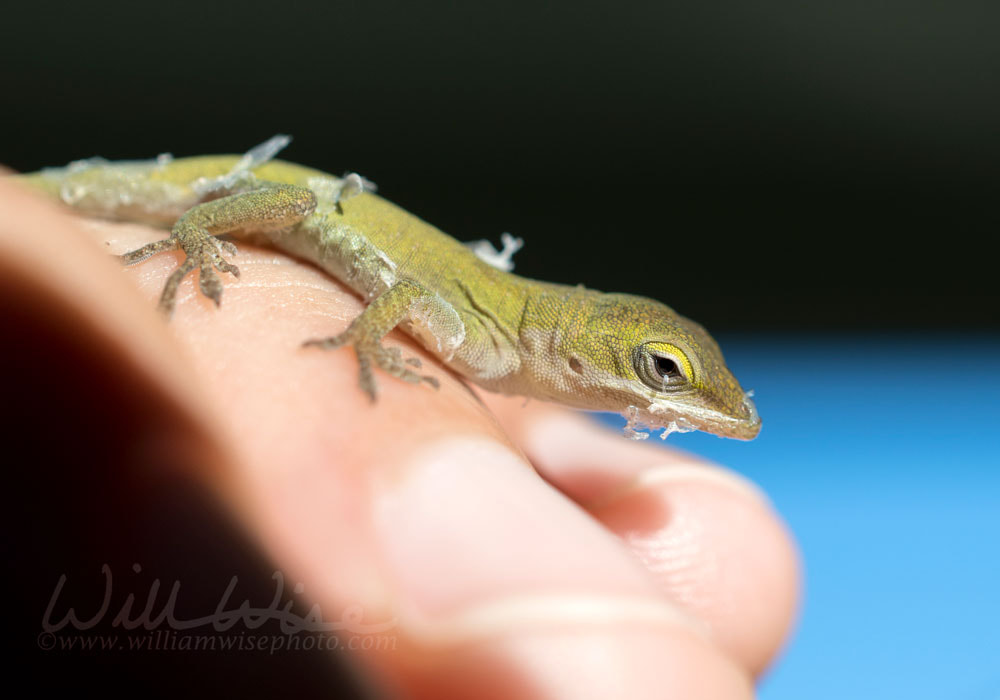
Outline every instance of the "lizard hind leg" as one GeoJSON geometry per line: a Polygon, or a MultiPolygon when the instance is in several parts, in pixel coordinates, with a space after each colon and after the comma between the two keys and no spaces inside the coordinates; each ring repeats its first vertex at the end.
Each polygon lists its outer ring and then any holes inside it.
{"type": "Polygon", "coordinates": [[[170,276],[164,286],[158,308],[168,316],[172,314],[176,301],[177,290],[184,277],[197,268],[199,272],[199,288],[202,294],[211,299],[218,307],[221,303],[222,284],[215,271],[232,274],[235,278],[240,276],[239,268],[225,259],[222,254],[236,255],[236,246],[228,241],[220,240],[217,236],[241,229],[264,232],[278,230],[297,224],[312,213],[316,205],[315,194],[307,188],[261,181],[256,183],[255,189],[197,205],[188,210],[174,225],[167,239],[148,244],[117,257],[126,265],[135,264],[163,251],[181,249],[187,258],[170,276]]]}
{"type": "Polygon", "coordinates": [[[353,346],[359,361],[361,387],[373,402],[376,398],[377,387],[373,371],[373,364],[390,375],[410,383],[424,382],[436,389],[440,384],[435,377],[418,374],[406,366],[419,368],[421,363],[417,358],[403,358],[400,348],[383,346],[382,339],[400,323],[418,321],[417,316],[424,316],[428,307],[433,309],[434,322],[424,325],[440,346],[446,346],[465,335],[462,323],[454,309],[436,294],[417,283],[409,280],[400,280],[373,301],[350,325],[343,333],[328,338],[307,340],[303,346],[333,349],[348,345],[353,346]]]}

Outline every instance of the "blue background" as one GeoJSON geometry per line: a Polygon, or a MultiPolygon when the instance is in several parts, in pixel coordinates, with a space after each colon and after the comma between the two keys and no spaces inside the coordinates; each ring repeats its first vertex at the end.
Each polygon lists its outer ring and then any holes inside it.
{"type": "Polygon", "coordinates": [[[762,700],[870,697],[1000,699],[1000,336],[939,336],[891,337],[720,337],[729,364],[746,388],[752,388],[764,423],[760,438],[748,444],[697,433],[670,436],[666,443],[697,453],[740,471],[764,487],[798,539],[805,567],[805,594],[798,627],[782,659],[761,684],[762,700]]]}

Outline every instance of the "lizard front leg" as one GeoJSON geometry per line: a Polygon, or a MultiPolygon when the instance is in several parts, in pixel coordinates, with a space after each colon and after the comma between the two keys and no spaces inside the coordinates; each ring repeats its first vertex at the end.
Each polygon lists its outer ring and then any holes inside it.
{"type": "Polygon", "coordinates": [[[419,368],[421,363],[415,358],[403,359],[399,349],[382,346],[382,339],[397,326],[404,325],[410,334],[420,339],[425,346],[440,356],[448,358],[462,342],[465,336],[464,324],[455,309],[437,294],[415,281],[402,278],[372,301],[344,332],[336,336],[306,341],[303,345],[331,349],[350,344],[354,349],[360,364],[360,386],[374,402],[376,395],[376,383],[372,369],[373,364],[395,377],[411,383],[426,382],[435,388],[439,386],[438,380],[430,376],[423,376],[407,368],[407,364],[419,368]]]}
{"type": "Polygon", "coordinates": [[[124,264],[131,265],[165,250],[182,249],[186,257],[180,267],[171,274],[164,286],[159,303],[159,309],[169,316],[173,313],[178,285],[189,272],[199,269],[199,290],[218,305],[221,303],[222,285],[213,268],[239,276],[239,268],[223,259],[222,253],[235,254],[237,249],[231,242],[218,240],[217,236],[241,229],[262,232],[278,230],[299,223],[315,210],[317,202],[314,194],[309,188],[261,181],[255,183],[254,189],[194,206],[178,219],[172,228],[170,236],[119,256],[124,264]]]}

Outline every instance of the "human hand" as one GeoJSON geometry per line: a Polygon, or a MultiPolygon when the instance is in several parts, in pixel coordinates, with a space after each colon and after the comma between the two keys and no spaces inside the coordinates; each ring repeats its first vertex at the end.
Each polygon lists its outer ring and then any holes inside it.
{"type": "Polygon", "coordinates": [[[356,359],[348,349],[328,352],[300,348],[303,339],[338,334],[362,308],[361,302],[324,274],[272,251],[242,245],[234,261],[243,273],[240,280],[226,279],[221,310],[197,293],[192,274],[181,287],[176,314],[168,326],[155,313],[155,300],[180,254],[162,254],[124,271],[109,257],[165,235],[136,225],[78,224],[1,182],[0,271],[7,285],[30,290],[38,314],[61,314],[152,392],[159,392],[212,449],[205,469],[194,475],[208,484],[282,570],[305,585],[306,594],[328,612],[359,604],[372,622],[396,616],[397,649],[354,654],[384,687],[423,697],[633,697],[740,698],[752,696],[751,679],[767,666],[787,633],[797,598],[797,561],[790,539],[764,498],[741,477],[678,452],[628,441],[577,414],[535,402],[475,394],[401,334],[389,337],[442,382],[439,392],[378,374],[380,397],[373,406],[358,388],[356,359]]]}

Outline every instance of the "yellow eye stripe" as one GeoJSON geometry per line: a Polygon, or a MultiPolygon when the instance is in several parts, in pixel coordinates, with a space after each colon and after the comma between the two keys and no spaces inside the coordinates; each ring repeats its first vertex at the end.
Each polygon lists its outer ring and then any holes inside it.
{"type": "Polygon", "coordinates": [[[693,383],[695,379],[692,366],[686,355],[677,347],[671,344],[658,342],[651,342],[646,345],[647,349],[652,352],[670,356],[676,360],[683,370],[684,376],[693,383]]]}

